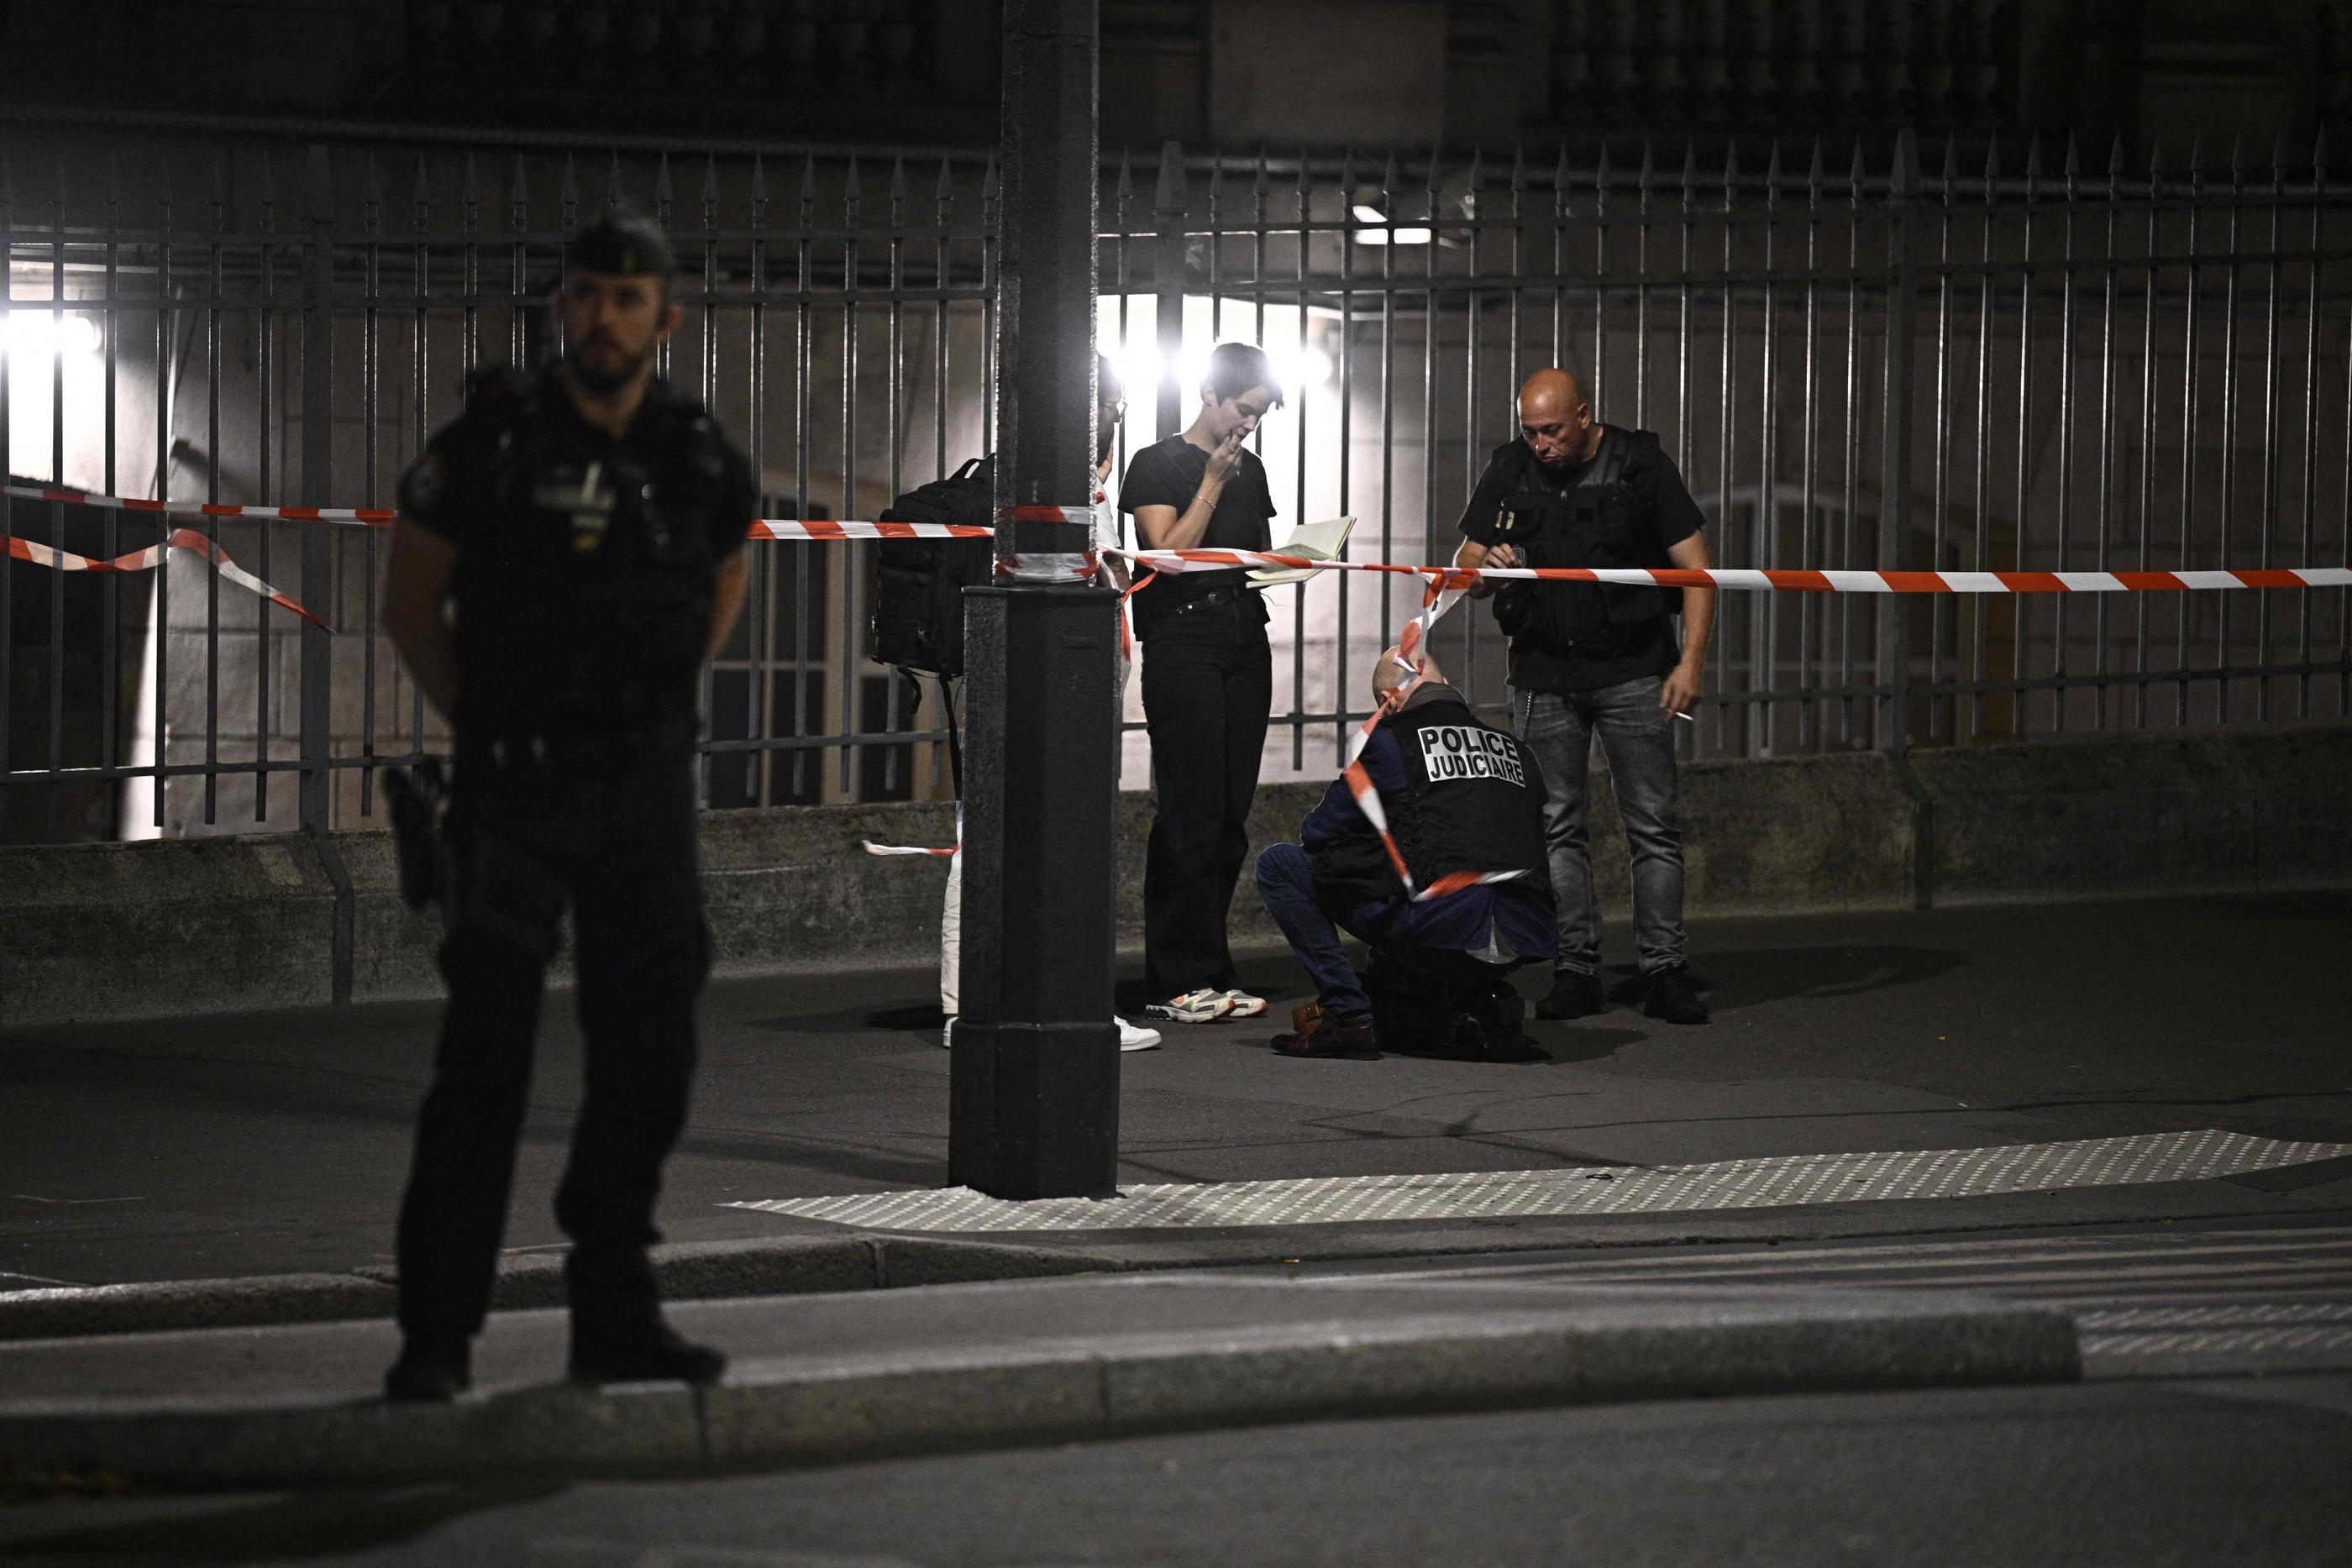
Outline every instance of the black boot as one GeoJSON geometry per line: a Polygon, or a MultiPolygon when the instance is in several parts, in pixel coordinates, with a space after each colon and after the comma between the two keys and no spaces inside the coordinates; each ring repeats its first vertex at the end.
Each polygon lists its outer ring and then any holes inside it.
{"type": "Polygon", "coordinates": [[[658,1317],[625,1325],[583,1322],[575,1312],[568,1372],[574,1380],[594,1384],[675,1381],[705,1384],[719,1380],[727,1361],[722,1352],[686,1341],[658,1317]]]}
{"type": "Polygon", "coordinates": [[[394,1402],[449,1402],[470,1386],[470,1336],[462,1333],[405,1333],[401,1354],[385,1375],[385,1399],[394,1402]]]}
{"type": "Polygon", "coordinates": [[[1685,968],[1680,965],[1654,971],[1648,977],[1648,992],[1644,1010],[1649,1015],[1677,1025],[1696,1025],[1709,1022],[1709,1010],[1699,998],[1685,968]]]}
{"type": "Polygon", "coordinates": [[[1556,970],[1552,989],[1537,1006],[1537,1017],[1549,1020],[1570,1020],[1604,1012],[1606,1005],[1598,976],[1565,969],[1556,970]]]}
{"type": "Polygon", "coordinates": [[[1473,1011],[1481,1033],[1481,1060],[1496,1062],[1522,1062],[1549,1059],[1547,1053],[1536,1046],[1522,1030],[1527,1009],[1524,999],[1507,980],[1493,980],[1473,1011]]]}

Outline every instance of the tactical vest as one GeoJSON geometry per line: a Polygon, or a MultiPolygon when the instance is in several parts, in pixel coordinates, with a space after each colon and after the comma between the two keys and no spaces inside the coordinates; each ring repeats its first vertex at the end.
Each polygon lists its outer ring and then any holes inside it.
{"type": "MultiPolygon", "coordinates": [[[[1496,449],[1496,461],[1517,461],[1517,471],[1496,516],[1493,544],[1516,546],[1532,567],[1654,568],[1670,564],[1658,553],[1643,499],[1625,480],[1625,470],[1638,450],[1658,448],[1656,434],[1605,426],[1601,449],[1576,484],[1563,490],[1550,483],[1523,440],[1496,449]]],[[[1646,587],[1573,583],[1516,582],[1504,585],[1494,600],[1496,621],[1512,643],[1515,661],[1526,654],[1607,659],[1654,636],[1653,622],[1679,609],[1679,591],[1646,587]]]]}
{"type": "Polygon", "coordinates": [[[657,388],[655,406],[617,446],[585,438],[557,386],[511,372],[478,381],[461,420],[482,423],[471,435],[486,444],[490,500],[480,532],[458,552],[452,586],[463,727],[493,729],[522,727],[619,732],[691,726],[698,706],[698,677],[714,612],[717,568],[711,547],[715,509],[725,503],[729,455],[723,437],[700,406],[657,388]]]}
{"type": "MultiPolygon", "coordinates": [[[[1402,754],[1406,781],[1401,795],[1382,799],[1392,836],[1417,884],[1424,888],[1454,873],[1517,872],[1531,888],[1548,888],[1541,813],[1544,786],[1529,748],[1508,732],[1486,725],[1455,695],[1434,695],[1411,704],[1384,718],[1379,727],[1391,737],[1402,754]]],[[[1402,892],[1402,885],[1382,848],[1349,841],[1316,852],[1313,879],[1318,904],[1335,914],[1402,892]]]]}
{"type": "Polygon", "coordinates": [[[1401,798],[1389,806],[1391,832],[1416,882],[1425,886],[1456,872],[1520,872],[1541,884],[1547,868],[1540,814],[1544,786],[1529,749],[1515,735],[1482,723],[1459,697],[1440,695],[1400,709],[1381,722],[1402,753],[1407,782],[1401,798]]]}

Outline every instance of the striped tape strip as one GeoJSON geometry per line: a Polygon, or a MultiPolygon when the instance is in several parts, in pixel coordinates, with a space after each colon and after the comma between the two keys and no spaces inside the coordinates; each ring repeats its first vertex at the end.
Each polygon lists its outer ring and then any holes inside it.
{"type": "Polygon", "coordinates": [[[11,485],[0,486],[0,493],[11,497],[153,514],[302,522],[316,521],[378,527],[391,527],[396,514],[390,508],[341,508],[248,506],[178,500],[160,500],[112,497],[68,487],[11,485]]]}
{"type": "Polygon", "coordinates": [[[208,560],[224,578],[261,596],[329,632],[333,629],[294,600],[238,566],[217,545],[194,529],[179,528],[159,544],[108,559],[82,556],[14,536],[5,538],[6,556],[60,571],[134,572],[159,567],[171,549],[185,549],[208,560]]]}
{"type": "Polygon", "coordinates": [[[2000,594],[2352,587],[2352,569],[2314,567],[2167,571],[1909,571],[1724,569],[1456,568],[1452,566],[1318,560],[1271,552],[1223,549],[1122,551],[1132,561],[1165,572],[1227,570],[1241,567],[1370,571],[1414,576],[1450,588],[1486,580],[1565,581],[1679,588],[1711,587],[1754,591],[1881,593],[2000,594]]]}
{"type": "MultiPolygon", "coordinates": [[[[1465,586],[1481,580],[1581,581],[1621,585],[1821,592],[1990,594],[2352,588],[2352,569],[2323,567],[2133,571],[1913,571],[1706,569],[1457,568],[1453,566],[1322,560],[1275,552],[1202,549],[1113,551],[1130,561],[1163,572],[1260,568],[1385,572],[1438,580],[1444,587],[1465,586]]],[[[10,497],[175,516],[390,527],[396,517],[394,509],[251,506],[119,497],[67,487],[10,485],[0,487],[10,497]]],[[[860,520],[757,519],[748,526],[747,538],[766,542],[931,538],[992,539],[992,526],[860,520]]],[[[1017,520],[1068,520],[1067,507],[1015,507],[1017,520]]]]}
{"type": "Polygon", "coordinates": [[[822,540],[940,538],[992,539],[995,534],[992,527],[955,524],[923,524],[885,521],[840,521],[779,519],[761,519],[751,523],[748,537],[759,542],[805,542],[822,540]]]}
{"type": "MultiPolygon", "coordinates": [[[[395,509],[257,506],[113,497],[65,486],[0,485],[0,494],[13,498],[151,514],[259,521],[317,522],[389,528],[396,519],[395,509]]],[[[985,539],[994,538],[992,526],[851,520],[757,519],[748,526],[747,538],[772,542],[946,538],[985,539]]],[[[1054,508],[1057,521],[1062,509],[1054,508]]]]}

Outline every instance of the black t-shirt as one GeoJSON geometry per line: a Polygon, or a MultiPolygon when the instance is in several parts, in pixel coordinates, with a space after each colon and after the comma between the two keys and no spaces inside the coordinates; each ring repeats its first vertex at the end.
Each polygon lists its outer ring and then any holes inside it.
{"type": "Polygon", "coordinates": [[[692,716],[720,565],[744,546],[758,495],[748,464],[698,405],[655,382],[627,431],[618,437],[585,422],[553,378],[500,371],[479,376],[462,416],[435,435],[399,486],[402,515],[457,548],[451,584],[461,697],[460,728],[536,726],[626,730],[692,716]]]}
{"type": "MultiPolygon", "coordinates": [[[[1568,555],[1541,562],[1546,565],[1671,567],[1670,547],[1700,532],[1705,517],[1690,496],[1674,462],[1654,442],[1616,427],[1603,426],[1605,443],[1633,441],[1621,478],[1633,496],[1633,537],[1619,543],[1622,559],[1579,554],[1576,539],[1562,541],[1568,555]]],[[[1668,673],[1680,656],[1672,620],[1661,613],[1653,619],[1621,627],[1562,653],[1514,643],[1511,683],[1527,689],[1561,692],[1591,690],[1668,673]]],[[[1512,441],[1494,453],[1457,526],[1464,538],[1486,547],[1496,543],[1497,517],[1507,498],[1530,488],[1565,497],[1602,464],[1601,449],[1590,463],[1552,472],[1535,460],[1522,441],[1512,441]]],[[[1580,584],[1528,584],[1528,591],[1543,594],[1595,593],[1580,584]]]]}
{"type": "MultiPolygon", "coordinates": [[[[404,475],[399,492],[400,511],[414,522],[460,549],[480,542],[499,502],[490,477],[498,440],[507,430],[505,422],[469,404],[468,412],[431,436],[425,455],[404,475]]],[[[658,377],[651,381],[628,432],[619,439],[584,421],[551,377],[541,377],[525,415],[539,424],[556,452],[587,462],[609,461],[617,455],[645,462],[673,423],[707,418],[698,405],[678,394],[658,377]]],[[[712,562],[722,562],[747,543],[749,525],[758,515],[758,490],[747,462],[730,442],[717,435],[702,446],[720,470],[683,510],[704,533],[712,562]]],[[[506,395],[521,400],[525,379],[509,371],[502,388],[478,394],[478,400],[506,395]]]]}
{"type": "MultiPolygon", "coordinates": [[[[1179,434],[1139,450],[1132,456],[1119,490],[1118,509],[1131,515],[1145,506],[1169,506],[1181,515],[1191,506],[1208,465],[1209,454],[1179,434]]],[[[1272,547],[1268,520],[1276,514],[1264,464],[1245,447],[1240,454],[1240,465],[1223,487],[1199,548],[1266,551],[1272,547]]],[[[1139,635],[1161,618],[1162,608],[1222,589],[1246,587],[1245,569],[1162,574],[1132,601],[1139,635]]],[[[1245,603],[1255,603],[1263,617],[1263,600],[1253,595],[1245,603]]]]}

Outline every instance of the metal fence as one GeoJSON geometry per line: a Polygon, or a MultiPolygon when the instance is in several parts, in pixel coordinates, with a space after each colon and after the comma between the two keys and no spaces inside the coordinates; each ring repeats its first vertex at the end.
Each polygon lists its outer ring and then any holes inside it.
{"type": "MultiPolygon", "coordinates": [[[[1291,394],[1259,440],[1287,525],[1349,511],[1356,559],[1440,559],[1487,451],[1514,433],[1517,381],[1549,362],[1577,370],[1606,421],[1658,431],[1704,510],[1722,565],[2044,570],[2343,562],[2352,525],[2352,208],[2318,154],[2170,162],[1937,146],[1922,170],[1906,138],[1891,159],[1814,148],[1764,162],[1643,151],[1636,161],[1121,158],[1104,172],[1100,337],[1131,389],[1119,456],[1182,425],[1210,344],[1239,337],[1269,349],[1291,394]]],[[[991,445],[994,195],[985,158],[957,155],[614,156],[254,144],[12,145],[0,182],[0,470],[109,494],[280,505],[382,506],[425,434],[456,413],[465,370],[546,351],[543,301],[569,232],[616,191],[653,208],[682,242],[685,322],[666,365],[752,453],[772,516],[861,517],[991,445]]],[[[152,575],[68,575],[0,558],[0,825],[13,841],[366,824],[380,810],[368,768],[437,749],[446,739],[374,627],[382,537],[371,529],[213,518],[200,530],[337,628],[307,628],[184,557],[152,575]]],[[[1936,601],[1725,594],[1693,756],[1750,755],[2345,716],[2352,686],[2342,591],[1936,601]]],[[[861,658],[869,546],[757,545],[751,612],[709,676],[704,786],[714,806],[913,798],[950,789],[938,703],[861,658]]],[[[1266,776],[1321,777],[1367,706],[1370,657],[1418,603],[1411,584],[1376,574],[1329,574],[1274,593],[1279,681],[1266,776]]],[[[161,538],[153,515],[0,498],[0,532],[107,558],[161,538]]],[[[1484,612],[1466,605],[1442,629],[1439,655],[1482,702],[1502,702],[1503,651],[1484,612]]],[[[1134,693],[1125,782],[1149,782],[1134,693]]]]}

